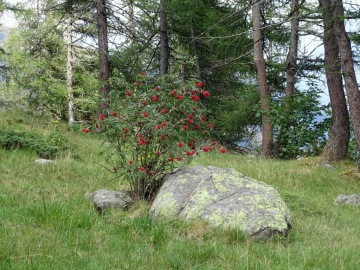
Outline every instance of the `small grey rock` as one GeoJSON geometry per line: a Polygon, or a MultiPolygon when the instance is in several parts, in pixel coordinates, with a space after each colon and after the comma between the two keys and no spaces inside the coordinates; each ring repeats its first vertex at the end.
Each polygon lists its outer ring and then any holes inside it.
{"type": "Polygon", "coordinates": [[[53,163],[53,160],[43,159],[38,159],[34,161],[36,162],[35,163],[42,165],[44,165],[48,164],[53,163]]]}
{"type": "Polygon", "coordinates": [[[360,196],[358,194],[346,195],[341,194],[336,197],[334,204],[339,205],[349,205],[360,206],[360,196]]]}
{"type": "Polygon", "coordinates": [[[97,209],[100,214],[103,214],[105,210],[109,207],[125,209],[129,207],[130,205],[134,203],[134,201],[130,196],[128,191],[123,191],[103,190],[98,190],[93,193],[86,193],[85,196],[88,199],[92,200],[96,209],[97,209]]]}
{"type": "Polygon", "coordinates": [[[336,169],[335,166],[332,165],[328,163],[323,163],[322,166],[323,167],[330,170],[335,170],[336,169]]]}

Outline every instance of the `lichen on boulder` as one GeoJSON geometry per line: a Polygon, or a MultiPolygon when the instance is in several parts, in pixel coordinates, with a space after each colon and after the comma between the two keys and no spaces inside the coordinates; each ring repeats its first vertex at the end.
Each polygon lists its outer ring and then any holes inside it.
{"type": "Polygon", "coordinates": [[[180,170],[168,176],[154,201],[150,210],[150,216],[155,219],[161,218],[170,219],[178,218],[189,221],[199,219],[204,220],[212,226],[226,228],[239,229],[254,238],[260,239],[268,237],[274,234],[280,234],[287,235],[290,228],[290,215],[289,210],[277,191],[269,185],[263,182],[257,181],[243,175],[239,172],[233,169],[228,169],[213,167],[197,166],[180,170]]]}

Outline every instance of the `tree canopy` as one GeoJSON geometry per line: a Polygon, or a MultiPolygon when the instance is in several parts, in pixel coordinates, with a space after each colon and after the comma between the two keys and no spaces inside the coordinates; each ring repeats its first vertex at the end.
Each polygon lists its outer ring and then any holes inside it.
{"type": "MultiPolygon", "coordinates": [[[[98,0],[94,1],[76,0],[37,0],[30,4],[26,2],[15,5],[0,0],[0,12],[8,9],[13,11],[19,23],[17,27],[12,29],[2,47],[1,61],[5,63],[2,77],[0,103],[2,107],[27,107],[51,112],[55,118],[66,121],[84,123],[91,121],[110,104],[109,93],[119,85],[133,83],[142,71],[155,79],[162,75],[169,74],[185,81],[196,79],[203,82],[212,97],[200,101],[206,106],[215,126],[212,132],[222,143],[243,146],[246,140],[258,136],[261,128],[263,143],[255,145],[265,157],[292,158],[302,155],[320,155],[326,143],[326,157],[333,160],[346,158],[348,142],[340,146],[335,140],[338,129],[345,129],[346,136],[350,137],[350,121],[337,119],[347,119],[349,113],[346,99],[358,95],[355,70],[346,65],[350,60],[354,68],[358,63],[359,39],[358,30],[360,12],[356,4],[348,5],[338,1],[330,1],[337,12],[329,13],[325,1],[311,2],[294,0],[290,1],[278,1],[158,0],[98,0]],[[329,77],[332,71],[337,73],[339,85],[336,89],[329,87],[331,106],[320,101],[327,93],[320,84],[331,83],[334,77],[329,77]],[[339,51],[332,51],[334,59],[342,59],[334,69],[329,68],[329,53],[332,45],[339,44],[339,51]],[[343,151],[330,151],[332,144],[343,151]],[[343,96],[341,107],[335,104],[343,96]],[[341,77],[345,71],[353,74],[341,77]],[[353,82],[346,81],[349,76],[354,78],[353,82]],[[344,20],[350,28],[343,28],[344,20]]],[[[355,105],[349,102],[352,127],[358,141],[358,129],[355,105]]]]}

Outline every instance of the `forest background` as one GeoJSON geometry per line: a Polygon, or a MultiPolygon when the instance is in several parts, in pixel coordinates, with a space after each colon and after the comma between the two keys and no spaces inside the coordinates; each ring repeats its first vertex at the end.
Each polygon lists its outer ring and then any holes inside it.
{"type": "Polygon", "coordinates": [[[87,1],[77,0],[69,1],[37,0],[26,4],[0,0],[1,11],[13,13],[17,21],[17,27],[4,30],[8,37],[2,46],[1,65],[0,106],[6,109],[12,108],[50,112],[56,120],[65,121],[72,127],[86,128],[98,118],[100,114],[107,111],[109,93],[115,90],[120,83],[133,83],[142,71],[154,78],[168,74],[175,75],[185,81],[195,79],[204,82],[205,87],[211,94],[210,98],[201,100],[208,110],[208,116],[215,125],[211,135],[226,145],[247,141],[261,134],[261,144],[246,146],[258,150],[263,157],[290,158],[308,155],[322,155],[326,160],[356,159],[360,136],[359,91],[356,79],[356,71],[360,38],[358,34],[359,5],[357,1],[259,1],[199,1],[106,0],[87,1]],[[328,90],[330,104],[324,104],[323,98],[328,90]],[[326,78],[325,88],[321,78],[326,78]]]}

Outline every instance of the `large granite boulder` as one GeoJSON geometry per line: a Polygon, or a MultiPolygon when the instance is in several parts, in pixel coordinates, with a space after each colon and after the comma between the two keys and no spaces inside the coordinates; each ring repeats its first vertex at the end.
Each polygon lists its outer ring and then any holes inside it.
{"type": "Polygon", "coordinates": [[[231,228],[240,229],[254,238],[259,239],[268,237],[274,234],[280,234],[287,235],[290,228],[290,216],[288,208],[276,190],[269,185],[252,179],[245,176],[233,169],[226,169],[214,167],[195,166],[190,168],[179,170],[168,176],[154,201],[150,210],[150,216],[153,218],[164,218],[168,219],[179,218],[185,220],[189,220],[201,219],[216,227],[231,228]]]}

